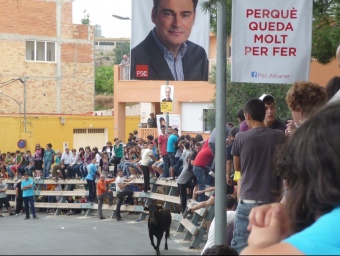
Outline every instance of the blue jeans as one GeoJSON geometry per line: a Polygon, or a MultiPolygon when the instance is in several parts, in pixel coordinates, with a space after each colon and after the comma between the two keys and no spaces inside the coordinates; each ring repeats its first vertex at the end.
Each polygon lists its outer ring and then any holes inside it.
{"type": "Polygon", "coordinates": [[[52,163],[52,161],[44,161],[44,178],[48,178],[49,177],[49,173],[52,163]]]}
{"type": "Polygon", "coordinates": [[[236,212],[234,226],[233,240],[231,242],[231,246],[238,251],[239,254],[248,244],[247,241],[250,233],[247,229],[247,227],[249,223],[249,214],[252,208],[253,208],[259,205],[257,204],[247,204],[240,202],[237,207],[236,212]]]}
{"type": "Polygon", "coordinates": [[[25,208],[26,218],[30,218],[29,213],[30,213],[29,208],[29,204],[30,206],[33,217],[36,217],[35,207],[34,206],[34,200],[33,196],[29,196],[27,197],[23,197],[25,208]]]}
{"type": "Polygon", "coordinates": [[[163,161],[164,165],[163,168],[163,172],[162,177],[166,178],[169,177],[169,173],[170,159],[168,155],[163,155],[163,161]]]}
{"type": "MultiPolygon", "coordinates": [[[[205,168],[204,168],[197,166],[193,166],[193,172],[194,174],[197,178],[198,185],[198,189],[201,191],[205,189],[206,181],[205,172],[205,168]]],[[[198,200],[196,201],[200,202],[205,201],[205,194],[203,193],[198,195],[198,200]]]]}
{"type": "Polygon", "coordinates": [[[170,160],[170,164],[169,167],[174,167],[176,163],[175,152],[168,152],[168,156],[170,160]]]}

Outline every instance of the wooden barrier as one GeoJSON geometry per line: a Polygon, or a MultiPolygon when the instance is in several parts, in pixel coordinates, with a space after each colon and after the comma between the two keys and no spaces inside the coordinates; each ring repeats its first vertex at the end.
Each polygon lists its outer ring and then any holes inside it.
{"type": "MultiPolygon", "coordinates": [[[[35,199],[39,196],[53,196],[60,197],[59,201],[55,203],[39,202],[35,202],[35,208],[41,208],[56,209],[55,215],[60,215],[62,210],[67,209],[79,209],[86,211],[85,217],[90,217],[98,208],[98,204],[92,203],[67,203],[65,199],[69,196],[78,196],[83,197],[88,196],[89,192],[85,189],[86,181],[78,180],[60,180],[56,181],[52,180],[33,180],[37,188],[34,192],[35,199]],[[42,190],[44,185],[49,185],[63,185],[65,186],[64,190],[58,191],[52,191],[42,190]],[[84,187],[76,190],[71,190],[73,186],[84,187]]],[[[148,212],[144,211],[144,207],[149,205],[154,201],[163,201],[163,208],[169,209],[172,205],[177,212],[177,206],[180,206],[180,199],[177,195],[177,181],[175,181],[164,179],[158,179],[150,178],[151,193],[139,192],[133,192],[133,198],[137,198],[145,201],[143,205],[121,205],[121,212],[129,212],[140,213],[139,220],[144,220],[148,214],[148,212]],[[161,186],[165,188],[164,194],[157,193],[158,186],[161,186]]],[[[208,209],[204,208],[195,211],[191,220],[182,218],[182,214],[172,213],[172,220],[179,222],[176,232],[185,232],[183,240],[192,241],[189,248],[198,248],[206,232],[206,222],[212,221],[214,214],[214,206],[210,206],[208,209]]],[[[104,204],[102,208],[104,210],[111,210],[112,212],[111,219],[115,218],[116,205],[111,206],[104,204]]],[[[131,181],[130,184],[144,184],[144,178],[138,178],[131,181]]],[[[15,196],[16,192],[12,189],[8,189],[6,193],[11,196],[15,196]]],[[[5,180],[6,184],[13,185],[18,181],[9,180],[5,180]]],[[[11,206],[15,206],[15,201],[10,201],[11,206]]],[[[113,192],[113,197],[116,198],[116,192],[113,192]]],[[[190,205],[189,200],[187,205],[190,205]]],[[[206,195],[212,195],[210,193],[206,195]]]]}

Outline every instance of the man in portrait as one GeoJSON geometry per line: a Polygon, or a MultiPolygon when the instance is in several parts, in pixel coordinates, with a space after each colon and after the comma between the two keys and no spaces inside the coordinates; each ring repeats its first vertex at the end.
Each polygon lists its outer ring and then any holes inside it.
{"type": "Polygon", "coordinates": [[[131,54],[131,79],[157,80],[184,81],[208,81],[208,62],[207,55],[204,48],[188,40],[196,17],[196,9],[198,0],[153,0],[153,6],[151,14],[151,18],[155,26],[142,42],[132,49],[131,54]]]}

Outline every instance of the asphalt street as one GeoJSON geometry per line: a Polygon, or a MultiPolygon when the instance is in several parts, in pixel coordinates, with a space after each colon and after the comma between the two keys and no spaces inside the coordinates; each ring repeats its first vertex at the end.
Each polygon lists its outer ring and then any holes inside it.
{"type": "MultiPolygon", "coordinates": [[[[119,222],[111,219],[99,220],[95,214],[90,217],[85,217],[81,214],[52,216],[45,213],[37,212],[39,219],[34,219],[24,220],[24,214],[17,217],[3,213],[4,217],[0,219],[0,223],[2,232],[1,239],[1,255],[109,255],[156,255],[155,251],[151,245],[148,234],[147,221],[136,222],[139,216],[132,214],[122,213],[122,217],[125,221],[119,222]]],[[[161,255],[200,255],[200,249],[189,249],[190,242],[183,241],[184,233],[175,233],[178,223],[173,221],[171,231],[171,239],[168,243],[169,251],[164,250],[165,239],[163,237],[160,248],[161,255]]],[[[104,212],[104,216],[109,217],[111,212],[104,212]]]]}

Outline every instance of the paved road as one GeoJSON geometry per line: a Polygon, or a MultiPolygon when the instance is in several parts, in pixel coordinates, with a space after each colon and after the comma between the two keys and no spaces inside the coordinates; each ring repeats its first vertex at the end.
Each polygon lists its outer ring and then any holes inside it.
{"type": "MultiPolygon", "coordinates": [[[[156,255],[148,236],[147,221],[135,222],[139,215],[129,215],[122,213],[123,222],[119,222],[109,219],[99,221],[96,216],[89,217],[79,214],[69,216],[65,215],[55,216],[48,215],[40,212],[38,215],[39,219],[24,220],[24,214],[18,217],[10,216],[3,212],[4,218],[0,218],[1,231],[1,244],[6,246],[1,247],[1,255],[109,255],[156,255]]],[[[172,241],[168,241],[169,251],[164,251],[164,237],[161,244],[161,255],[199,255],[201,250],[195,249],[188,249],[190,243],[182,240],[184,233],[176,233],[177,222],[174,222],[171,230],[171,237],[172,241]]],[[[110,217],[110,212],[107,212],[106,217],[110,217]]]]}

